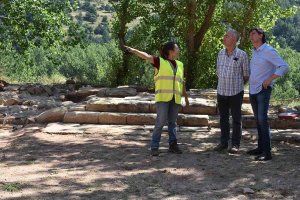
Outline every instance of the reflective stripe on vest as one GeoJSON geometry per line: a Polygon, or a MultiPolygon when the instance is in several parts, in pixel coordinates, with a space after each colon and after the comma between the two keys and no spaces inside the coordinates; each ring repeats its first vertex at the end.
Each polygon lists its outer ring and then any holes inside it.
{"type": "Polygon", "coordinates": [[[181,99],[183,87],[183,63],[179,61],[176,60],[176,63],[177,67],[174,71],[173,67],[170,62],[162,58],[160,58],[160,67],[154,78],[155,84],[155,101],[158,102],[167,102],[172,100],[173,96],[175,97],[175,103],[177,104],[181,104],[181,99]],[[174,74],[176,70],[176,74],[174,76],[174,74]]]}
{"type": "MultiPolygon", "coordinates": [[[[155,83],[157,80],[173,80],[174,78],[174,76],[161,76],[159,77],[155,77],[154,79],[155,83]]],[[[182,81],[184,80],[179,77],[175,77],[175,80],[182,83],[182,85],[184,81],[182,81]]]]}

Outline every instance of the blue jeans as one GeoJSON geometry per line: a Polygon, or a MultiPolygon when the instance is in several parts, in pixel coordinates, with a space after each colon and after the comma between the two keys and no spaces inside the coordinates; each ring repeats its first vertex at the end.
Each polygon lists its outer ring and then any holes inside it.
{"type": "Polygon", "coordinates": [[[240,145],[241,135],[242,131],[241,120],[241,108],[243,99],[244,91],[241,92],[233,96],[223,96],[218,94],[217,97],[218,107],[220,115],[220,120],[221,136],[220,141],[222,145],[227,146],[228,146],[228,142],[230,137],[230,131],[229,114],[229,110],[231,111],[232,121],[233,121],[232,126],[233,126],[232,135],[232,146],[239,147],[240,145]]]}
{"type": "Polygon", "coordinates": [[[171,144],[177,141],[176,136],[176,121],[178,114],[180,106],[180,105],[176,104],[174,98],[172,98],[174,99],[168,102],[157,102],[156,105],[156,111],[157,115],[155,125],[153,132],[151,145],[151,149],[158,149],[161,137],[162,130],[164,126],[164,125],[168,124],[169,144],[171,144]]]}
{"type": "Polygon", "coordinates": [[[268,115],[269,103],[272,90],[270,86],[266,89],[262,89],[259,93],[255,94],[250,94],[250,100],[254,115],[257,124],[258,140],[258,149],[263,152],[268,153],[270,153],[271,149],[271,142],[270,129],[268,121],[268,115]]]}

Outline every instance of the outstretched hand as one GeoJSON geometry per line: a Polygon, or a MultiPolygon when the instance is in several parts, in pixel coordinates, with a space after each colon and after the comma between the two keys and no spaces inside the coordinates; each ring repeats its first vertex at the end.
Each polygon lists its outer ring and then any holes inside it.
{"type": "Polygon", "coordinates": [[[127,54],[128,53],[132,52],[133,48],[129,47],[130,46],[123,45],[124,50],[127,54]]]}

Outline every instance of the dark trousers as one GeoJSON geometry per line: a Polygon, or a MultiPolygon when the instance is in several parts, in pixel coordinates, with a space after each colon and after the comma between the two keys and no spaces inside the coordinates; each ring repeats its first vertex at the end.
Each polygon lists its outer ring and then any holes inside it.
{"type": "Polygon", "coordinates": [[[217,97],[218,107],[220,115],[221,140],[221,144],[228,146],[228,142],[230,137],[229,111],[231,111],[233,129],[232,134],[232,146],[236,146],[239,147],[240,145],[241,136],[242,128],[241,123],[242,125],[241,118],[241,108],[243,99],[244,91],[241,92],[233,96],[223,96],[218,94],[217,97]]]}
{"type": "Polygon", "coordinates": [[[271,150],[271,143],[270,130],[268,120],[268,114],[269,104],[272,88],[268,86],[268,89],[263,89],[257,94],[250,95],[250,99],[251,105],[253,110],[257,125],[258,139],[258,149],[268,154],[271,150]]]}

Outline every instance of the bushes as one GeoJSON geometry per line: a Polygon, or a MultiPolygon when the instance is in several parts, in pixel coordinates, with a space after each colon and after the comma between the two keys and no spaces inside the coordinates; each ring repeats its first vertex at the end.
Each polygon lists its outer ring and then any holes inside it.
{"type": "Polygon", "coordinates": [[[300,83],[299,85],[300,79],[300,70],[299,66],[300,60],[300,53],[296,51],[289,48],[285,49],[281,49],[280,48],[279,53],[286,62],[288,63],[289,67],[289,72],[284,76],[279,78],[276,83],[274,89],[272,96],[274,100],[291,99],[300,98],[300,83]]]}
{"type": "MultiPolygon", "coordinates": [[[[12,50],[0,50],[0,67],[1,77],[10,82],[30,82],[53,83],[60,83],[72,77],[85,84],[111,87],[116,86],[117,71],[120,70],[122,61],[121,55],[122,53],[114,42],[102,44],[91,44],[84,47],[77,45],[66,50],[56,47],[45,49],[41,47],[29,49],[25,54],[19,54],[12,50]]],[[[290,69],[288,74],[278,79],[273,91],[272,96],[273,100],[300,98],[300,70],[299,66],[300,60],[300,53],[290,49],[280,49],[279,53],[289,65],[290,69]]],[[[153,80],[154,71],[152,66],[136,56],[130,56],[128,74],[124,79],[124,84],[136,84],[150,87],[154,85],[153,80]]],[[[214,73],[208,72],[211,76],[209,78],[213,79],[214,73]]],[[[213,59],[215,54],[211,55],[213,59]]],[[[214,86],[210,84],[211,88],[214,86]]]]}
{"type": "Polygon", "coordinates": [[[62,55],[61,67],[60,68],[60,73],[67,77],[75,77],[81,81],[81,82],[94,85],[111,86],[115,85],[116,81],[115,78],[115,74],[121,59],[121,55],[119,51],[114,43],[111,43],[102,45],[96,44],[92,44],[83,49],[79,45],[67,52],[62,55]]]}
{"type": "Polygon", "coordinates": [[[1,76],[7,76],[10,81],[25,82],[40,82],[44,83],[57,82],[63,82],[66,78],[75,77],[79,81],[86,84],[108,86],[115,86],[116,82],[115,77],[115,73],[119,66],[121,58],[121,55],[117,47],[113,42],[108,44],[91,44],[86,47],[76,46],[66,50],[55,48],[50,49],[36,48],[31,49],[25,54],[19,54],[13,51],[0,51],[0,69],[6,73],[1,76]]]}

